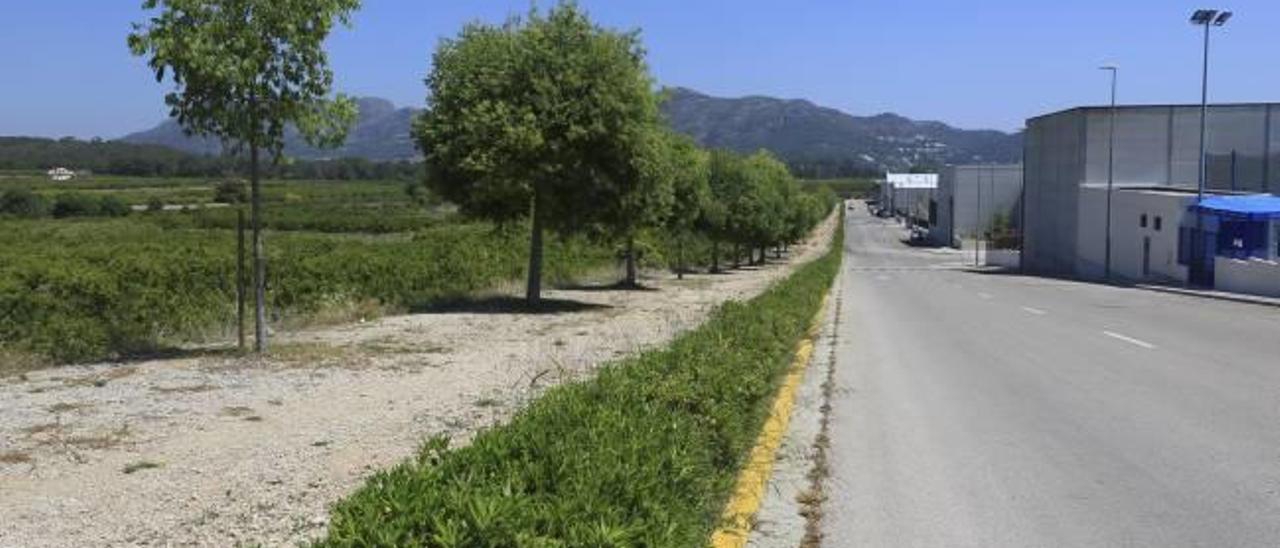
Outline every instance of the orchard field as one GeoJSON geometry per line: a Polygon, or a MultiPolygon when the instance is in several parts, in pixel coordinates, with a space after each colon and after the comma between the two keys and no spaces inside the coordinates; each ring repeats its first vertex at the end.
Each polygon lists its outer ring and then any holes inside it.
{"type": "MultiPolygon", "coordinates": [[[[236,205],[214,204],[217,183],[210,180],[90,177],[60,183],[24,173],[0,175],[0,194],[34,193],[46,214],[0,215],[0,346],[10,367],[35,365],[45,361],[72,362],[150,353],[176,345],[233,339],[236,314],[236,205]],[[97,213],[56,218],[46,212],[66,197],[115,197],[132,207],[116,218],[97,213]]],[[[322,320],[339,321],[392,311],[405,311],[470,294],[522,276],[527,253],[521,228],[460,220],[448,207],[416,203],[400,181],[270,181],[264,185],[270,273],[268,296],[274,325],[322,320]]],[[[610,247],[584,238],[552,239],[547,251],[549,280],[555,283],[611,263],[610,247]]]]}

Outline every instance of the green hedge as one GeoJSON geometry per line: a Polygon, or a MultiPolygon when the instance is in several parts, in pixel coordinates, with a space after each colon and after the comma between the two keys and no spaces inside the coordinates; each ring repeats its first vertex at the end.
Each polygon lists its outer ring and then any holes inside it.
{"type": "Polygon", "coordinates": [[[328,534],[317,546],[548,546],[704,546],[734,485],[737,471],[757,435],[780,380],[838,270],[842,232],[829,253],[747,303],[730,302],[720,307],[702,327],[678,337],[670,346],[605,366],[593,380],[554,388],[505,425],[482,432],[468,447],[449,451],[441,439],[429,441],[414,459],[372,477],[363,488],[335,506],[328,534]]]}

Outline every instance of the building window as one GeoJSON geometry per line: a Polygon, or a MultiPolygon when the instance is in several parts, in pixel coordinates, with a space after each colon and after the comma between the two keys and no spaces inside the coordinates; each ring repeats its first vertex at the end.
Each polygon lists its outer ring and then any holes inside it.
{"type": "Polygon", "coordinates": [[[1154,216],[1154,230],[1158,231],[1162,231],[1162,216],[1154,216]]]}
{"type": "Polygon", "coordinates": [[[1148,217],[1145,213],[1140,216],[1140,228],[1147,228],[1148,224],[1148,217]]]}

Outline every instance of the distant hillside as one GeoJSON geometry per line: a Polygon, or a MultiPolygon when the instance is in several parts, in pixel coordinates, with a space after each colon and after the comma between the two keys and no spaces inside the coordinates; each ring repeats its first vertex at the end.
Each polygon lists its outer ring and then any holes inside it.
{"type": "MultiPolygon", "coordinates": [[[[672,126],[706,146],[728,148],[745,152],[767,149],[782,157],[797,174],[808,177],[839,177],[951,163],[1016,162],[1021,158],[1021,136],[997,131],[956,129],[940,122],[914,121],[891,113],[861,118],[802,100],[784,100],[766,97],[716,98],[683,88],[671,89],[663,110],[672,126]]],[[[359,157],[377,161],[411,159],[419,157],[409,131],[418,109],[396,107],[385,99],[360,98],[360,117],[345,146],[336,150],[320,150],[307,146],[295,132],[289,132],[285,154],[304,159],[359,157]]],[[[121,140],[132,143],[156,144],[196,153],[215,153],[220,150],[218,141],[186,137],[176,123],[170,120],[153,129],[130,135],[121,140]]]]}
{"type": "Polygon", "coordinates": [[[671,89],[664,110],[674,129],[693,137],[705,146],[726,148],[746,152],[762,149],[770,150],[788,162],[798,174],[811,177],[847,176],[862,173],[951,163],[1016,162],[1021,158],[1021,135],[988,130],[962,130],[934,121],[915,121],[892,113],[860,118],[803,100],[785,100],[758,96],[730,99],[713,97],[683,88],[671,89]]]}
{"type": "MultiPolygon", "coordinates": [[[[72,138],[52,139],[29,137],[0,137],[0,170],[42,171],[57,167],[67,168],[77,172],[107,175],[176,177],[220,177],[235,173],[244,174],[249,170],[247,158],[190,153],[164,146],[136,144],[116,141],[89,140],[85,141],[72,138]]],[[[418,179],[422,168],[421,163],[408,161],[371,161],[357,156],[332,160],[302,160],[266,166],[263,173],[268,177],[292,179],[361,180],[418,179]]]]}
{"type": "Polygon", "coordinates": [[[98,140],[86,141],[69,138],[56,140],[30,137],[0,137],[0,170],[46,170],[54,167],[132,175],[150,175],[155,165],[173,165],[214,164],[211,160],[192,156],[165,146],[141,145],[98,140]]]}
{"type": "MultiPolygon", "coordinates": [[[[410,135],[410,125],[418,110],[410,108],[398,108],[389,101],[377,98],[358,98],[359,117],[344,146],[334,150],[314,148],[308,145],[295,130],[290,129],[286,134],[285,155],[303,159],[325,159],[349,157],[357,157],[376,161],[409,160],[419,156],[410,135]]],[[[186,136],[175,120],[168,120],[154,128],[125,136],[120,140],[127,143],[159,145],[197,154],[217,154],[221,149],[221,143],[215,139],[186,136]]]]}

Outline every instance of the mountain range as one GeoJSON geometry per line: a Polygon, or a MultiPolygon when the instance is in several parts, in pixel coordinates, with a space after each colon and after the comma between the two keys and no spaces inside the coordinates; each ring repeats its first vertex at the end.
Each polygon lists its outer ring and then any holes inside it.
{"type": "MultiPolygon", "coordinates": [[[[760,96],[717,98],[684,88],[669,88],[662,110],[673,128],[692,137],[702,145],[748,152],[766,148],[787,162],[798,175],[810,177],[833,177],[952,164],[996,162],[1003,163],[1018,162],[1021,155],[1021,135],[991,130],[964,130],[934,121],[916,121],[894,114],[855,116],[803,100],[788,100],[760,96]]],[[[410,134],[411,124],[419,109],[396,106],[383,98],[360,98],[360,116],[345,145],[337,150],[321,150],[308,146],[295,131],[287,132],[285,154],[307,160],[355,156],[378,161],[413,159],[419,156],[410,134]]],[[[217,153],[221,147],[217,140],[186,136],[176,122],[170,119],[154,128],[125,136],[121,141],[139,144],[155,144],[201,154],[217,153]]]]}

